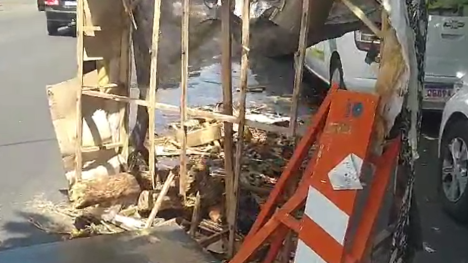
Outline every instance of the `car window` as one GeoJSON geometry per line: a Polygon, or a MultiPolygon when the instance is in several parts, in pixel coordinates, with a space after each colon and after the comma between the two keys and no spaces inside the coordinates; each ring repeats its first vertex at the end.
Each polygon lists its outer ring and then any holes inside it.
{"type": "Polygon", "coordinates": [[[449,17],[468,16],[468,0],[429,0],[428,10],[430,15],[436,15],[449,17]]]}

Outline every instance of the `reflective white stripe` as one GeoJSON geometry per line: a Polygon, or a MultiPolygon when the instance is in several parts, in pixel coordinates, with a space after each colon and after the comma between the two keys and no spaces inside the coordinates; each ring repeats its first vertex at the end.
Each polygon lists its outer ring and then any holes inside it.
{"type": "Polygon", "coordinates": [[[294,262],[297,263],[328,263],[322,258],[314,251],[301,240],[299,238],[295,255],[295,259],[294,262]]]}
{"type": "Polygon", "coordinates": [[[325,196],[313,187],[309,187],[308,195],[305,210],[305,214],[338,242],[339,244],[344,245],[345,237],[349,221],[349,216],[332,202],[325,196]]]}

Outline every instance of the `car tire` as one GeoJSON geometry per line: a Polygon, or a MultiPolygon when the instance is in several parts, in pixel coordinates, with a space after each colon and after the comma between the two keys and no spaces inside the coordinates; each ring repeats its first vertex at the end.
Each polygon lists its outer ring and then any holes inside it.
{"type": "Polygon", "coordinates": [[[330,70],[330,78],[329,82],[330,84],[329,86],[331,89],[332,83],[338,83],[339,87],[339,89],[346,89],[343,78],[343,71],[341,61],[337,58],[332,62],[330,70]]]}
{"type": "Polygon", "coordinates": [[[468,223],[468,148],[468,119],[462,119],[448,125],[447,129],[442,138],[440,148],[441,150],[439,159],[438,180],[438,190],[439,196],[443,209],[454,219],[462,223],[468,223]],[[459,159],[455,157],[457,149],[462,153],[459,159]],[[466,156],[467,160],[461,160],[465,158],[461,156],[466,156]]]}
{"type": "Polygon", "coordinates": [[[70,35],[75,38],[77,37],[77,27],[75,26],[73,26],[70,28],[71,32],[70,30],[70,35]]]}
{"type": "Polygon", "coordinates": [[[60,27],[56,24],[49,21],[47,23],[47,27],[48,35],[53,36],[57,34],[58,32],[58,28],[60,27]]]}

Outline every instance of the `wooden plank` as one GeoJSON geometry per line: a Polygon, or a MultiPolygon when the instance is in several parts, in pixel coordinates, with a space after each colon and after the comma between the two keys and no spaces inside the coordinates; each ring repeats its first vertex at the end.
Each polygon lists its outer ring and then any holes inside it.
{"type": "Polygon", "coordinates": [[[231,189],[226,189],[230,197],[228,205],[229,209],[227,214],[229,231],[228,248],[228,254],[231,258],[235,253],[236,224],[237,220],[239,182],[242,166],[242,158],[244,139],[244,135],[246,119],[245,117],[246,113],[246,101],[248,82],[249,55],[250,29],[249,25],[250,21],[250,0],[244,0],[242,15],[242,52],[240,78],[240,97],[239,114],[238,118],[239,124],[237,134],[238,134],[238,138],[236,146],[234,176],[231,189]]]}
{"type": "Polygon", "coordinates": [[[187,147],[187,128],[185,124],[187,119],[187,101],[188,81],[189,75],[188,70],[189,48],[188,50],[189,32],[189,0],[184,0],[183,3],[182,26],[181,33],[181,84],[180,107],[180,118],[182,133],[180,163],[179,186],[179,192],[185,201],[186,196],[187,184],[187,153],[186,155],[187,147]]]}
{"type": "MultiPolygon", "coordinates": [[[[120,62],[120,77],[119,79],[120,83],[124,84],[122,88],[125,90],[125,95],[128,96],[130,95],[130,87],[132,68],[132,63],[131,59],[132,57],[130,43],[131,45],[131,25],[129,19],[123,11],[122,16],[125,22],[125,26],[122,34],[120,62]]],[[[120,142],[122,143],[122,147],[120,153],[126,161],[128,157],[129,139],[129,113],[130,105],[126,104],[124,105],[120,105],[120,128],[119,126],[120,134],[120,142]]]]}
{"type": "MultiPolygon", "coordinates": [[[[208,118],[220,121],[226,122],[230,122],[235,124],[239,123],[238,118],[235,116],[218,113],[209,111],[190,108],[187,108],[187,114],[191,116],[208,118]]],[[[139,99],[134,99],[123,96],[113,94],[103,93],[96,91],[86,90],[82,93],[89,96],[104,98],[116,101],[126,102],[128,103],[132,102],[138,105],[148,107],[149,103],[147,101],[139,99]]],[[[253,121],[247,119],[245,124],[249,127],[260,129],[266,131],[277,133],[283,135],[288,136],[290,135],[289,128],[253,121]]],[[[180,108],[176,106],[168,104],[162,103],[155,103],[155,108],[165,111],[178,113],[180,112],[180,108]]],[[[303,136],[307,127],[302,127],[297,129],[296,136],[303,136]]]]}
{"type": "MultiPolygon", "coordinates": [[[[222,134],[221,130],[222,124],[216,123],[206,127],[189,132],[181,130],[177,130],[176,137],[177,143],[181,142],[185,139],[185,143],[186,147],[194,147],[208,144],[216,140],[222,139],[222,134]]],[[[182,153],[186,152],[186,148],[182,153]]]]}
{"type": "MultiPolygon", "coordinates": [[[[298,49],[295,55],[295,74],[292,101],[292,105],[290,111],[290,119],[289,128],[290,136],[296,136],[299,99],[303,76],[303,68],[307,45],[308,34],[309,30],[310,2],[307,0],[302,0],[302,8],[299,40],[298,49]]],[[[288,231],[286,235],[280,261],[282,263],[286,263],[290,261],[290,256],[292,248],[292,232],[288,231]]],[[[296,186],[295,177],[288,185],[285,195],[292,196],[293,193],[296,186]]]]}
{"type": "Polygon", "coordinates": [[[114,149],[117,148],[122,147],[122,143],[120,142],[117,142],[108,144],[94,146],[88,147],[82,147],[82,152],[94,152],[102,150],[114,149]]]}
{"type": "Polygon", "coordinates": [[[228,232],[227,230],[223,230],[223,231],[215,233],[209,236],[199,239],[198,242],[201,246],[206,248],[208,246],[213,243],[217,242],[218,241],[228,232]]]}
{"type": "Polygon", "coordinates": [[[150,175],[153,181],[153,188],[156,188],[157,181],[159,181],[158,175],[155,171],[155,108],[156,98],[157,76],[157,67],[159,43],[160,22],[160,18],[161,12],[160,13],[161,0],[155,0],[154,7],[153,26],[151,52],[151,62],[150,67],[151,73],[149,87],[148,101],[149,105],[148,109],[149,121],[149,127],[148,131],[149,135],[149,142],[150,146],[149,153],[149,169],[150,175]]]}
{"type": "Polygon", "coordinates": [[[383,36],[381,30],[376,26],[374,22],[372,22],[360,8],[354,4],[349,0],[341,0],[350,10],[378,37],[382,40],[383,36]]]}
{"type": "Polygon", "coordinates": [[[76,138],[75,143],[75,172],[76,180],[79,181],[81,180],[83,162],[82,157],[82,150],[83,130],[82,107],[82,99],[83,77],[84,48],[84,34],[83,30],[84,22],[84,11],[83,5],[85,0],[78,0],[77,7],[77,39],[78,67],[77,77],[79,81],[79,88],[77,89],[76,100],[76,129],[75,134],[76,138]]]}
{"type": "Polygon", "coordinates": [[[302,82],[303,74],[303,67],[307,45],[309,13],[309,1],[304,0],[303,2],[301,20],[301,24],[299,40],[298,48],[297,52],[295,56],[295,74],[293,91],[291,111],[290,112],[290,122],[289,127],[291,136],[294,136],[296,132],[298,109],[299,94],[302,82]]]}
{"type": "MultiPolygon", "coordinates": [[[[231,8],[232,0],[222,0],[221,11],[221,48],[222,52],[221,61],[222,69],[221,73],[223,92],[223,106],[224,114],[232,116],[233,112],[232,103],[232,48],[231,27],[232,29],[231,20],[231,8]]],[[[226,174],[225,187],[226,185],[226,203],[227,215],[232,208],[230,205],[235,199],[232,192],[234,176],[233,165],[233,156],[232,152],[233,146],[233,127],[232,123],[226,122],[224,124],[224,132],[225,136],[224,141],[224,162],[226,174]]],[[[234,225],[235,227],[235,222],[229,221],[233,218],[228,218],[228,228],[229,232],[235,232],[234,225]]],[[[228,258],[233,257],[233,251],[228,247],[228,258]]]]}
{"type": "MultiPolygon", "coordinates": [[[[95,36],[95,30],[93,30],[93,25],[91,11],[88,2],[88,0],[83,0],[82,5],[83,10],[81,14],[84,16],[82,16],[83,20],[82,25],[83,37],[86,35],[91,36],[95,36]]],[[[99,29],[100,31],[100,26],[99,29]]]]}
{"type": "Polygon", "coordinates": [[[155,204],[147,220],[145,227],[147,229],[151,227],[157,214],[158,213],[164,199],[171,185],[174,180],[175,175],[172,171],[168,176],[164,184],[162,189],[155,202],[155,204]]]}
{"type": "Polygon", "coordinates": [[[190,228],[189,231],[190,235],[193,237],[195,237],[196,233],[196,231],[198,228],[200,217],[201,199],[200,194],[201,193],[197,192],[196,198],[193,210],[190,228]]]}

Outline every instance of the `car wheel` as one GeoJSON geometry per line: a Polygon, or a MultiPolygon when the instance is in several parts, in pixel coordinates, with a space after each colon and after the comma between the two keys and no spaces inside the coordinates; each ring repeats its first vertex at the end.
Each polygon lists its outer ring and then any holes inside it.
{"type": "Polygon", "coordinates": [[[343,71],[341,63],[342,62],[338,59],[336,59],[332,64],[330,71],[330,87],[335,83],[339,85],[339,89],[345,89],[345,87],[343,77],[343,71]]]}
{"type": "Polygon", "coordinates": [[[441,152],[439,160],[439,194],[441,201],[444,210],[455,219],[464,223],[468,223],[468,192],[467,194],[468,181],[468,120],[460,120],[448,126],[446,131],[443,136],[441,142],[441,152]]]}
{"type": "Polygon", "coordinates": [[[75,26],[73,26],[69,29],[71,30],[70,33],[72,37],[77,37],[77,27],[75,26]]]}
{"type": "Polygon", "coordinates": [[[48,21],[47,24],[47,28],[48,34],[52,36],[57,34],[59,26],[53,23],[48,21]]]}

